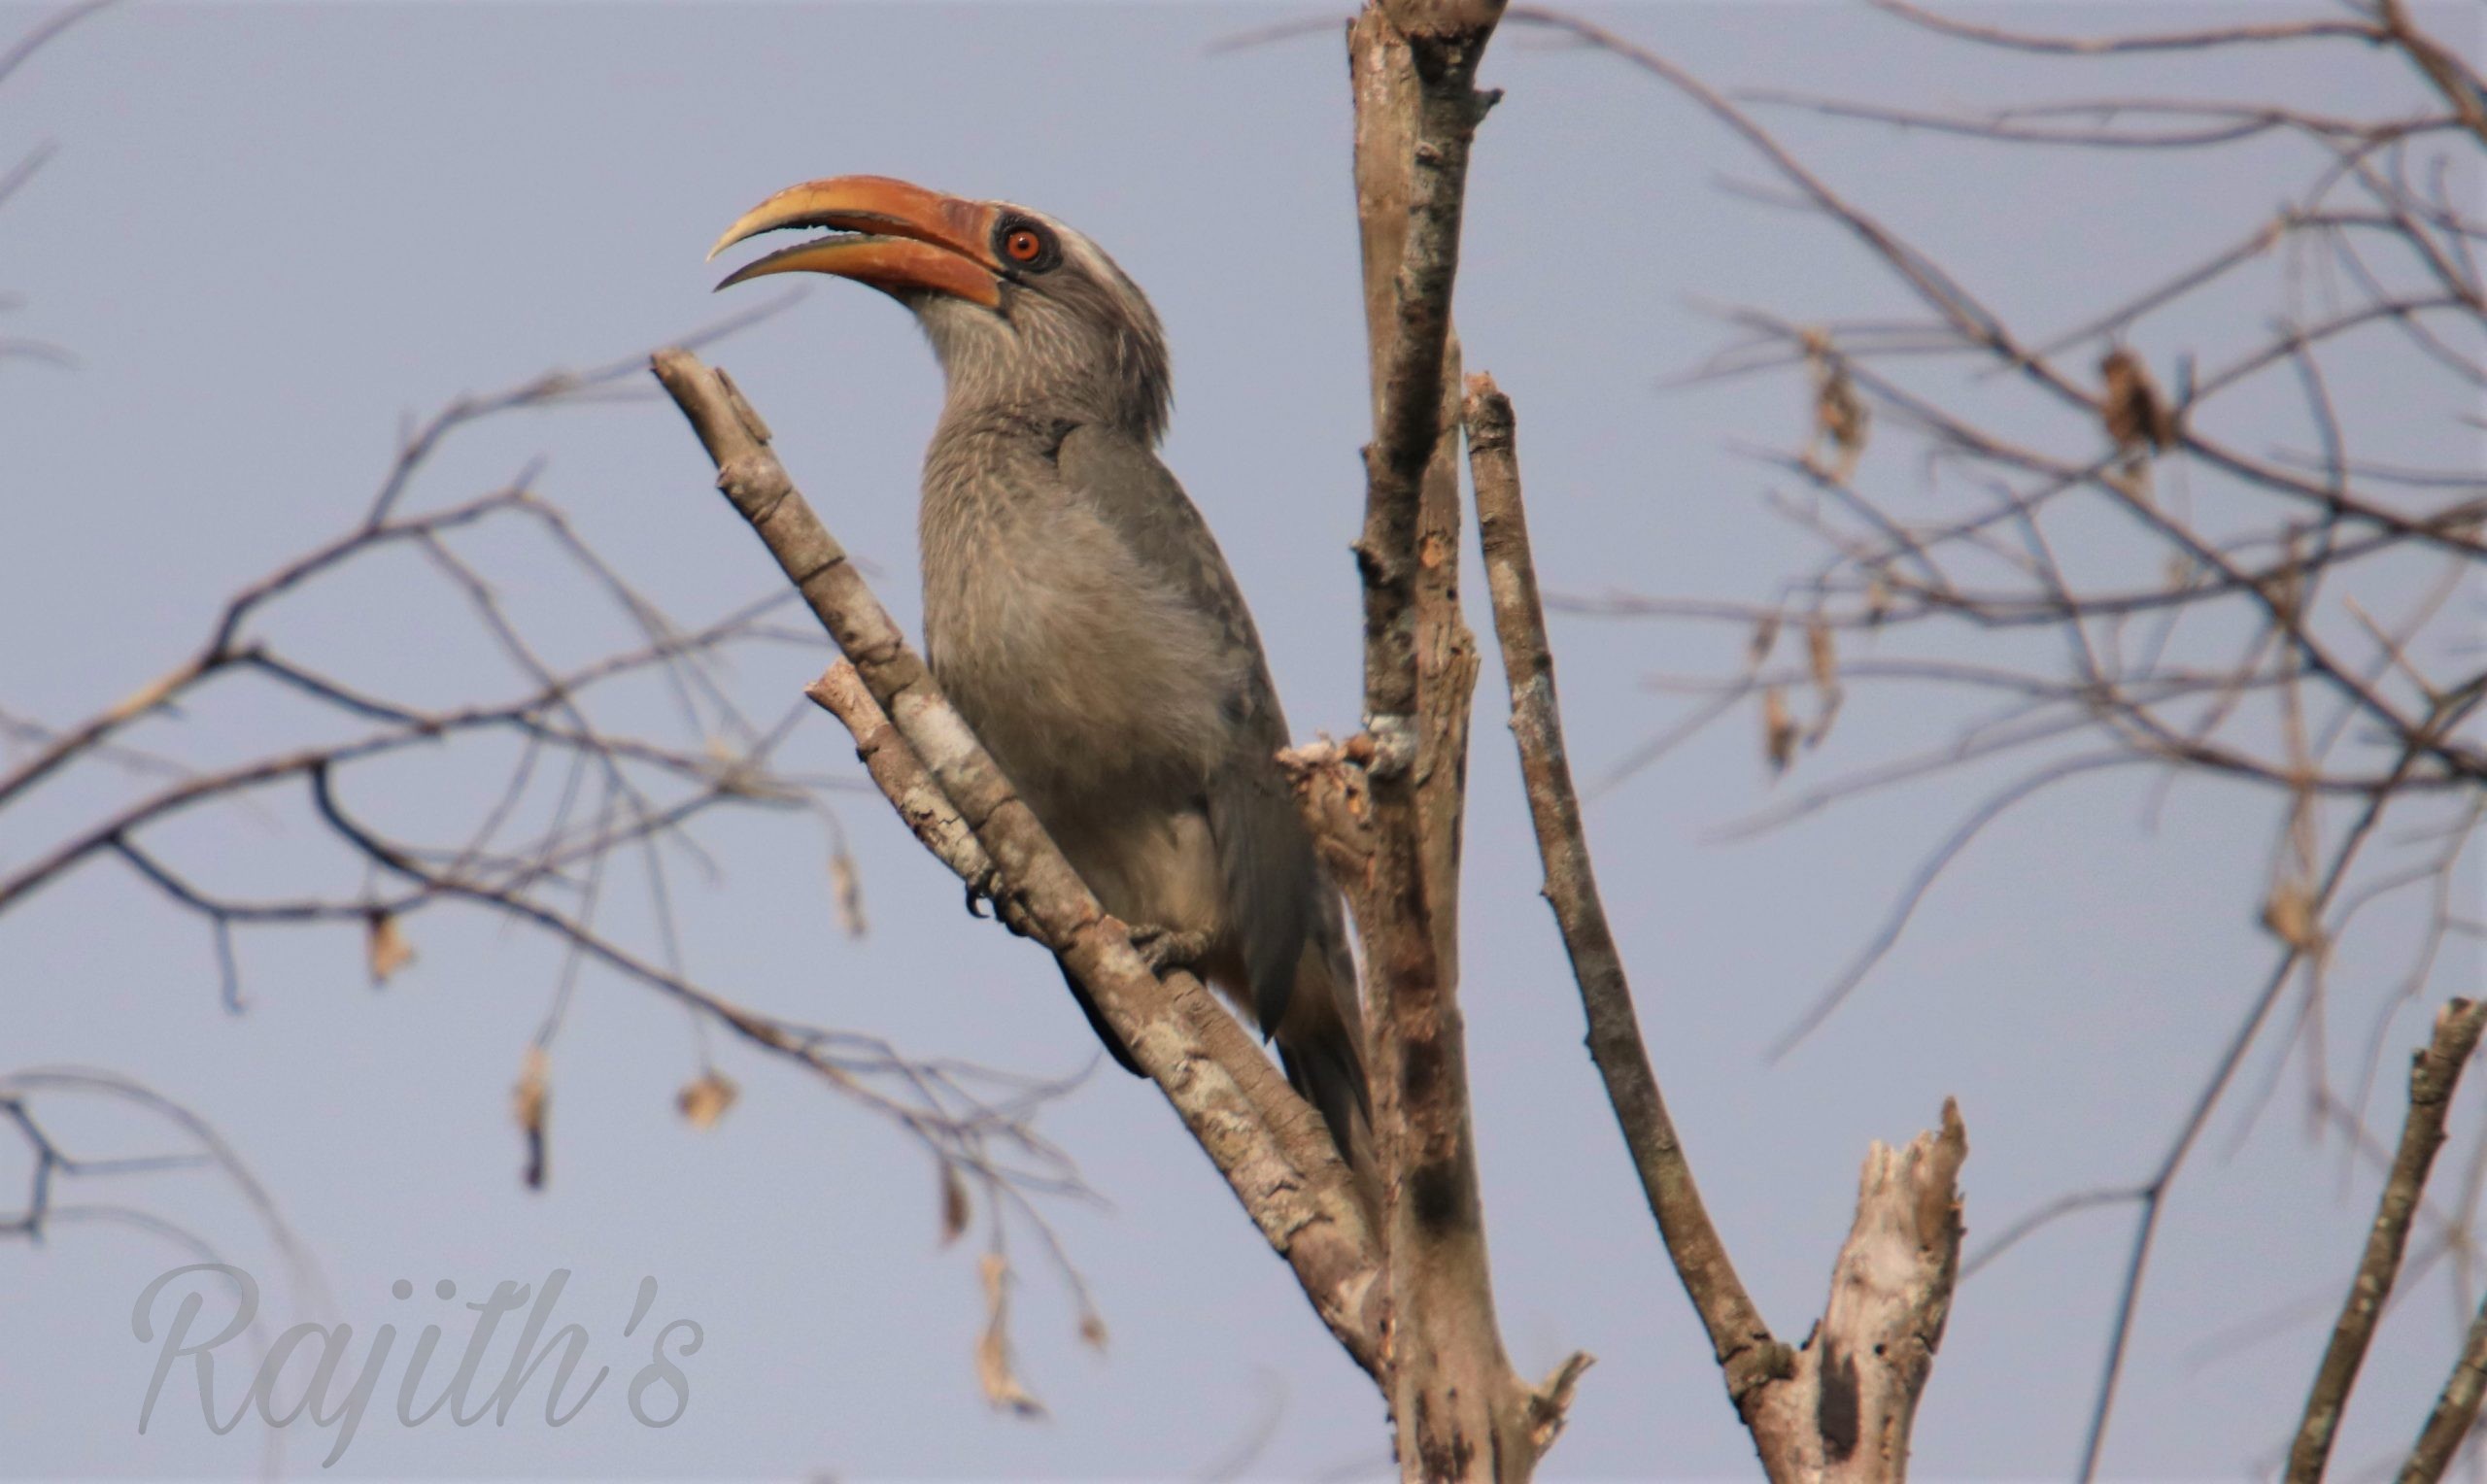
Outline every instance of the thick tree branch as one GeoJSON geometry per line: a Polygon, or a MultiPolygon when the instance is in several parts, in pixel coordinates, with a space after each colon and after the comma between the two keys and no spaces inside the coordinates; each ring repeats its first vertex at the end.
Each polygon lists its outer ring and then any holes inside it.
{"type": "Polygon", "coordinates": [[[1748,1417],[1765,1467],[1774,1481],[1895,1481],[1905,1478],[1913,1417],[1946,1324],[1957,1274],[1962,1230],[1957,1177],[1968,1148],[1957,1105],[1946,1099],[1939,1133],[1921,1133],[1900,1151],[1873,1143],[1862,1168],[1855,1225],[1834,1265],[1830,1298],[1816,1332],[1796,1354],[1793,1375],[1764,1388],[1748,1417]]]}
{"type": "Polygon", "coordinates": [[[2322,1477],[2344,1408],[2400,1269],[2411,1224],[2434,1161],[2445,1139],[2445,1122],[2461,1075],[2487,1027],[2487,1003],[2453,999],[2438,1012],[2431,1040],[2413,1059],[2409,1081],[2409,1105],[2401,1137],[2357,1272],[2321,1363],[2291,1451],[2287,1475],[2292,1484],[2308,1484],[2322,1477]]]}
{"type": "Polygon", "coordinates": [[[1967,1148],[1957,1109],[1947,1101],[1941,1135],[1922,1135],[1900,1154],[1876,1144],[1865,1163],[1855,1227],[1836,1265],[1831,1300],[1814,1336],[1798,1351],[1774,1338],[1743,1286],[1704,1205],[1649,1061],[1622,963],[1600,900],[1565,746],[1517,464],[1514,409],[1487,375],[1469,379],[1465,414],[1482,545],[1512,700],[1512,724],[1546,874],[1545,893],[1561,930],[1589,1024],[1588,1041],[1670,1258],[1709,1334],[1729,1393],[1772,1478],[1891,1480],[1905,1477],[1909,1430],[1948,1312],[1959,1261],[1958,1169],[1967,1148]]]}
{"type": "MultiPolygon", "coordinates": [[[[1358,1364],[1379,1373],[1381,1342],[1374,1315],[1383,1295],[1378,1256],[1346,1172],[1319,1123],[1236,1021],[1187,973],[1158,979],[1131,946],[1125,925],[1107,916],[938,689],[922,661],[800,492],[768,445],[768,429],[724,374],[678,351],[659,353],[652,366],[720,469],[717,483],[853,664],[865,687],[1000,874],[1001,890],[1025,910],[1031,928],[1092,992],[1107,1020],[1161,1090],[1271,1244],[1289,1264],[1320,1317],[1358,1364]]],[[[901,813],[955,866],[958,853],[952,820],[918,787],[902,791],[901,813]]],[[[887,756],[887,737],[859,712],[881,766],[873,775],[886,789],[914,775],[887,756]]],[[[820,698],[828,705],[839,694],[833,680],[820,698]]]]}
{"type": "Polygon", "coordinates": [[[1563,1405],[1584,1361],[1569,1364],[1539,1392],[1513,1374],[1494,1313],[1457,998],[1457,904],[1468,728],[1478,657],[1458,601],[1457,352],[1451,306],[1470,143],[1493,97],[1475,89],[1476,70],[1503,7],[1495,0],[1435,4],[1375,0],[1354,21],[1347,36],[1355,122],[1354,179],[1362,246],[1375,433],[1365,453],[1368,501],[1357,554],[1365,589],[1365,780],[1302,773],[1308,814],[1321,829],[1324,798],[1361,800],[1354,843],[1328,842],[1333,862],[1361,866],[1343,874],[1364,938],[1377,1141],[1385,1175],[1385,1225],[1394,1300],[1390,1397],[1404,1479],[1525,1478],[1560,1425],[1563,1405]]]}

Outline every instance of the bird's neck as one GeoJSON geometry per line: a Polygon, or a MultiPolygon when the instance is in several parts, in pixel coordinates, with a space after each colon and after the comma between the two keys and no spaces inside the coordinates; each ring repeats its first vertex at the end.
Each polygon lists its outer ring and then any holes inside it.
{"type": "Polygon", "coordinates": [[[1072,427],[1107,426],[1149,447],[1154,447],[1162,433],[1163,415],[1101,388],[1088,388],[1003,375],[968,374],[946,367],[950,373],[936,440],[1016,440],[1041,444],[1049,455],[1072,427]]]}
{"type": "Polygon", "coordinates": [[[988,316],[968,316],[947,305],[931,305],[917,311],[946,379],[943,428],[1107,426],[1153,448],[1161,440],[1171,408],[1171,381],[1161,344],[1147,337],[1096,337],[1037,320],[1009,329],[988,316]]]}
{"type": "Polygon", "coordinates": [[[928,447],[926,461],[929,493],[936,471],[949,471],[952,482],[977,483],[989,473],[1008,469],[1028,470],[1050,462],[1070,430],[1090,421],[1074,413],[1045,410],[1034,405],[953,402],[946,406],[928,447]]]}

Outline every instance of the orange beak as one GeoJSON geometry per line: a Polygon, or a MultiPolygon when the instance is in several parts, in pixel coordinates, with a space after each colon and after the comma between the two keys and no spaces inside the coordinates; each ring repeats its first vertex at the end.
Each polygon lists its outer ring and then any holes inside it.
{"type": "Polygon", "coordinates": [[[945,196],[903,181],[877,176],[847,176],[801,184],[774,194],[734,222],[710,250],[709,258],[731,246],[766,232],[796,228],[824,228],[835,234],[772,253],[736,270],[717,286],[719,289],[759,277],[785,272],[818,272],[848,278],[894,294],[934,290],[995,309],[1001,302],[1001,265],[992,254],[990,240],[997,213],[988,205],[945,196]]]}

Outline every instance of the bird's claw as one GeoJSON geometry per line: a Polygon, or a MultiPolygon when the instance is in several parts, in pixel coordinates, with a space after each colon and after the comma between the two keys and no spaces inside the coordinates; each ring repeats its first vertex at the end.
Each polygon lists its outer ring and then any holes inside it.
{"type": "Polygon", "coordinates": [[[966,907],[971,917],[980,919],[991,918],[998,921],[1013,934],[1024,937],[1036,935],[1035,927],[1024,906],[1015,896],[1008,894],[998,871],[989,870],[965,884],[966,907]]]}
{"type": "Polygon", "coordinates": [[[1162,975],[1172,969],[1194,967],[1206,954],[1209,946],[1208,934],[1197,931],[1179,931],[1160,926],[1143,926],[1131,928],[1129,935],[1133,947],[1153,973],[1162,975]]]}

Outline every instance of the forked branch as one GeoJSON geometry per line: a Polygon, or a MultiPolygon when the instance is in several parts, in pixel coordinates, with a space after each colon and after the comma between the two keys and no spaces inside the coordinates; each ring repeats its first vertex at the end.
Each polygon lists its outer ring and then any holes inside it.
{"type": "Polygon", "coordinates": [[[1511,721],[1546,875],[1544,894],[1555,915],[1588,1021],[1590,1048],[1670,1259],[1708,1332],[1728,1392],[1773,1479],[1893,1480],[1905,1477],[1910,1429],[1951,1304],[1961,1236],[1957,1177],[1967,1145],[1957,1108],[1946,1101],[1940,1134],[1922,1134],[1900,1153],[1874,1144],[1864,1166],[1855,1226],[1836,1265],[1830,1301],[1813,1336],[1798,1350],[1775,1339],[1748,1295],[1707,1212],[1651,1064],[1621,961],[1600,899],[1563,737],[1551,657],[1527,529],[1512,404],[1487,375],[1469,380],[1464,415],[1484,562],[1512,701],[1511,721]]]}

